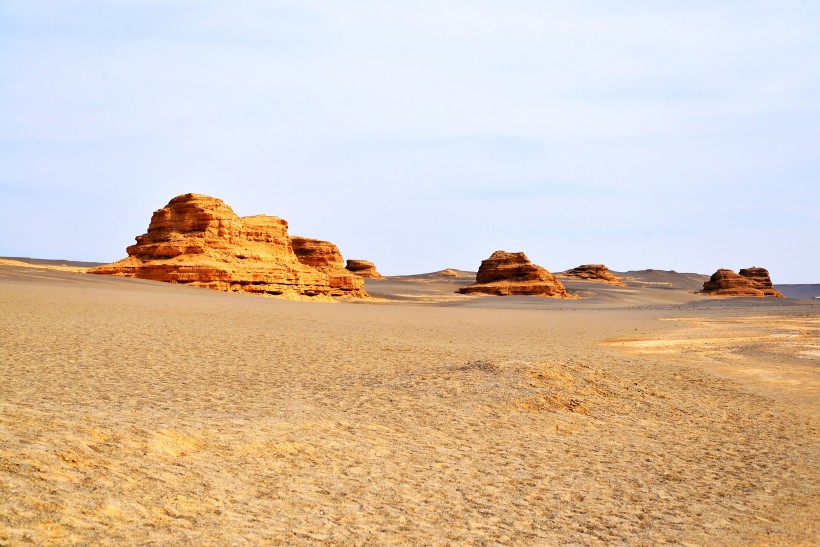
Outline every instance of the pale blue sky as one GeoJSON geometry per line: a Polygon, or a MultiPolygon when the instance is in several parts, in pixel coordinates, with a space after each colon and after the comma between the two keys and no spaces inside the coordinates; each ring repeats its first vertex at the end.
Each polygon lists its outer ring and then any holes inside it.
{"type": "Polygon", "coordinates": [[[473,270],[496,249],[526,252],[532,260],[556,272],[583,263],[604,263],[616,270],[653,268],[710,273],[720,267],[768,266],[776,283],[820,283],[820,0],[695,2],[603,1],[419,1],[407,2],[108,0],[0,1],[0,255],[102,261],[121,259],[135,236],[145,232],[151,213],[177,194],[194,191],[221,197],[241,215],[264,213],[287,218],[293,234],[332,240],[347,258],[373,259],[384,274],[417,273],[451,267],[473,270]]]}

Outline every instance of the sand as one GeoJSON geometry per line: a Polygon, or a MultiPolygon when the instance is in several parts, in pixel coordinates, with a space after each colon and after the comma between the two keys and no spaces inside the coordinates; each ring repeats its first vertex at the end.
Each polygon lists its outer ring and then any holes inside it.
{"type": "Polygon", "coordinates": [[[820,484],[818,303],[806,300],[718,300],[668,288],[573,286],[588,298],[576,301],[453,295],[449,290],[465,280],[427,276],[368,281],[367,288],[380,302],[330,304],[293,302],[142,281],[5,265],[0,267],[0,544],[164,544],[187,545],[301,544],[817,544],[820,484]]]}

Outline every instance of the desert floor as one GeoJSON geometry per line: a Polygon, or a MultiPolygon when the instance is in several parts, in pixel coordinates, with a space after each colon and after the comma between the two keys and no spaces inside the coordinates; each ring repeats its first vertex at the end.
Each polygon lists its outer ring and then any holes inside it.
{"type": "Polygon", "coordinates": [[[0,544],[156,544],[227,545],[260,544],[818,544],[820,504],[820,333],[820,303],[806,300],[716,300],[648,282],[620,289],[575,283],[588,298],[573,301],[452,295],[454,288],[470,279],[421,276],[367,282],[378,302],[329,304],[293,302],[149,282],[0,264],[0,544]]]}

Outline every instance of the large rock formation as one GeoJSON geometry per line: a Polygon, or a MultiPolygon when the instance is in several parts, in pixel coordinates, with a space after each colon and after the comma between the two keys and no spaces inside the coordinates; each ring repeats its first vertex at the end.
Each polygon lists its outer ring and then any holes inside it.
{"type": "Polygon", "coordinates": [[[704,282],[702,293],[717,296],[726,296],[730,297],[741,296],[764,297],[768,296],[784,298],[782,294],[773,287],[768,271],[764,268],[753,267],[741,270],[737,273],[729,269],[720,269],[715,272],[708,281],[704,282]]]}
{"type": "Polygon", "coordinates": [[[127,248],[128,257],[117,262],[91,269],[89,273],[146,279],[185,284],[219,290],[283,296],[293,298],[311,297],[328,299],[332,296],[366,297],[362,279],[351,275],[335,276],[332,268],[320,269],[302,262],[294,252],[286,220],[272,216],[260,215],[239,218],[222,200],[199,194],[185,194],[174,198],[164,207],[154,212],[147,233],[136,237],[136,244],[127,248]]]}
{"type": "Polygon", "coordinates": [[[383,277],[376,269],[375,264],[372,262],[364,260],[358,260],[348,259],[346,265],[346,269],[358,276],[365,278],[382,279],[383,277]]]}
{"type": "Polygon", "coordinates": [[[460,288],[457,292],[464,294],[517,295],[531,295],[556,298],[573,298],[566,290],[562,283],[543,267],[532,264],[523,252],[513,253],[502,251],[495,251],[489,259],[483,260],[476,276],[476,283],[460,288]]]}
{"type": "Polygon", "coordinates": [[[617,286],[626,286],[626,283],[620,278],[616,276],[603,264],[586,264],[566,271],[559,274],[559,277],[564,277],[595,281],[617,286]]]}

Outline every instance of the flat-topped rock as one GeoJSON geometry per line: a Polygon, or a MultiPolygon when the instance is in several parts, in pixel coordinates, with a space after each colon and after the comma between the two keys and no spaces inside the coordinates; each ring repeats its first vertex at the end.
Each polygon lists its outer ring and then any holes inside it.
{"type": "Polygon", "coordinates": [[[714,296],[737,297],[747,296],[756,297],[776,297],[783,298],[783,294],[773,287],[768,271],[763,268],[753,267],[739,270],[739,274],[730,269],[718,269],[703,285],[703,289],[699,292],[714,296]]]}
{"type": "Polygon", "coordinates": [[[305,298],[329,299],[333,296],[366,297],[362,280],[352,275],[345,281],[302,262],[293,250],[286,220],[273,216],[259,215],[240,218],[220,199],[193,193],[175,197],[164,207],[154,212],[147,233],[136,237],[136,244],[127,248],[128,257],[114,263],[91,269],[88,273],[146,279],[197,286],[226,291],[269,295],[300,299],[305,298]]]}
{"type": "Polygon", "coordinates": [[[364,260],[360,260],[348,259],[346,263],[346,269],[358,276],[365,278],[382,279],[383,277],[376,269],[375,264],[372,262],[364,260]]]}
{"type": "Polygon", "coordinates": [[[626,283],[620,278],[616,276],[603,264],[585,264],[558,274],[561,277],[573,278],[594,281],[604,283],[615,286],[626,286],[626,283]]]}
{"type": "Polygon", "coordinates": [[[555,298],[575,298],[568,294],[562,283],[546,269],[531,262],[523,252],[513,253],[502,251],[496,251],[487,259],[482,262],[476,277],[476,283],[460,288],[457,292],[464,294],[485,294],[502,296],[509,295],[530,295],[555,298]]]}

